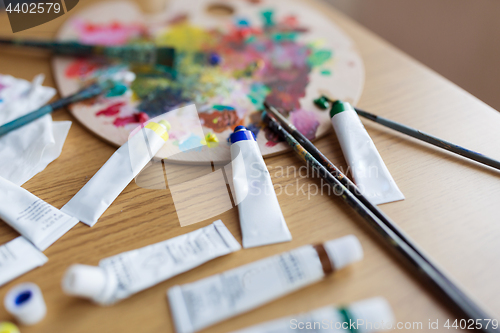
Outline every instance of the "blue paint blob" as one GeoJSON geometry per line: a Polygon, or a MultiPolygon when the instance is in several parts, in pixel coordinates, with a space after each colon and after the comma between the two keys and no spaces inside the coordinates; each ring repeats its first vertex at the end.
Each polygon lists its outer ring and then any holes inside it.
{"type": "Polygon", "coordinates": [[[182,104],[189,102],[189,100],[183,97],[182,91],[181,89],[167,88],[165,89],[159,89],[151,93],[143,99],[137,107],[138,111],[145,112],[151,119],[170,111],[177,109],[182,104]]]}
{"type": "Polygon", "coordinates": [[[259,133],[261,129],[258,125],[252,123],[247,126],[247,129],[253,133],[255,140],[256,138],[259,133]]]}
{"type": "Polygon", "coordinates": [[[250,23],[248,19],[242,18],[237,18],[236,21],[236,25],[240,26],[241,27],[250,27],[250,23]]]}
{"type": "Polygon", "coordinates": [[[220,55],[214,52],[213,52],[209,54],[208,61],[210,65],[215,66],[221,63],[221,59],[220,55]]]}
{"type": "Polygon", "coordinates": [[[32,292],[29,290],[25,290],[27,291],[24,291],[17,296],[15,300],[15,305],[20,306],[22,305],[31,299],[32,295],[32,292]]]}
{"type": "Polygon", "coordinates": [[[190,150],[199,151],[201,151],[203,146],[201,143],[201,138],[195,135],[191,134],[191,136],[187,139],[181,143],[179,145],[179,149],[183,152],[190,150]]]}

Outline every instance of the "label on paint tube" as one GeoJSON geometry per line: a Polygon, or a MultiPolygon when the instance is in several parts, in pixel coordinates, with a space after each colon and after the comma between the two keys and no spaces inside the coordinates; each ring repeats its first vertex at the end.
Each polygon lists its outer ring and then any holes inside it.
{"type": "Polygon", "coordinates": [[[233,183],[242,233],[243,247],[247,248],[283,242],[291,241],[292,237],[284,218],[268,171],[256,141],[251,132],[242,127],[237,127],[231,137],[231,148],[233,183]]]}
{"type": "Polygon", "coordinates": [[[31,242],[39,249],[43,251],[78,223],[77,219],[64,213],[21,187],[12,183],[4,178],[0,177],[0,218],[31,242]]]}
{"type": "Polygon", "coordinates": [[[1,286],[14,279],[28,272],[37,267],[41,266],[47,262],[48,260],[46,256],[30,242],[22,236],[21,236],[5,244],[0,246],[0,286],[1,286]]]}
{"type": "Polygon", "coordinates": [[[168,138],[167,130],[157,123],[151,122],[134,135],[111,156],[108,160],[86,184],[62,209],[62,211],[77,218],[81,221],[90,226],[94,225],[105,211],[126,187],[139,173],[155,155],[165,143],[168,138]]]}
{"type": "Polygon", "coordinates": [[[336,111],[331,120],[333,126],[344,156],[349,166],[355,182],[362,194],[375,204],[381,204],[395,201],[404,200],[405,197],[399,189],[382,159],[378,151],[354,109],[348,103],[336,102],[332,107],[332,111],[336,111]],[[341,108],[341,110],[334,110],[334,108],[341,108]]]}
{"type": "MultiPolygon", "coordinates": [[[[218,257],[240,250],[240,245],[225,226],[222,221],[218,220],[212,224],[184,235],[138,249],[122,253],[118,255],[101,260],[99,266],[108,280],[101,286],[96,286],[97,293],[92,299],[96,302],[104,305],[111,304],[128,297],[133,294],[151,287],[172,277],[192,269],[218,257]]],[[[66,291],[70,294],[78,296],[78,288],[69,285],[80,278],[78,276],[66,275],[64,284],[66,291]]]]}
{"type": "Polygon", "coordinates": [[[171,288],[168,292],[168,297],[177,333],[183,333],[194,332],[231,317],[248,311],[320,280],[325,276],[318,254],[312,246],[304,246],[277,256],[270,257],[193,283],[171,288]]]}
{"type": "Polygon", "coordinates": [[[393,327],[394,321],[394,315],[388,302],[384,298],[378,297],[352,303],[346,307],[340,308],[332,306],[323,307],[310,312],[282,318],[267,322],[234,332],[232,333],[292,333],[304,330],[314,332],[343,332],[354,331],[360,333],[366,333],[386,331],[393,327]]]}
{"type": "Polygon", "coordinates": [[[270,257],[191,283],[169,289],[167,294],[177,333],[191,333],[205,328],[219,322],[256,308],[297,290],[321,280],[327,275],[352,263],[361,259],[364,254],[358,239],[354,236],[350,235],[315,246],[307,245],[282,254],[270,257]]]}

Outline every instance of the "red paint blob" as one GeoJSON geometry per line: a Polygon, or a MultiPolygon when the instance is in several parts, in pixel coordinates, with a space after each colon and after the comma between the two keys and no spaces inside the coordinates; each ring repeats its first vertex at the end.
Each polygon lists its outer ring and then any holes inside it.
{"type": "Polygon", "coordinates": [[[76,78],[83,77],[100,67],[97,64],[90,62],[84,59],[80,59],[75,61],[68,66],[65,71],[65,76],[68,78],[76,78]]]}
{"type": "Polygon", "coordinates": [[[110,46],[117,45],[124,45],[131,39],[139,37],[145,34],[146,28],[140,23],[131,22],[126,24],[118,21],[114,21],[107,23],[92,23],[86,22],[80,19],[76,19],[72,23],[76,31],[79,35],[79,41],[84,44],[93,44],[110,46]]]}
{"type": "Polygon", "coordinates": [[[277,142],[270,141],[266,142],[265,146],[267,147],[271,147],[270,148],[275,146],[278,142],[277,142]]]}
{"type": "Polygon", "coordinates": [[[120,108],[125,104],[124,102],[120,102],[111,105],[104,109],[97,112],[96,115],[97,116],[101,116],[101,115],[109,117],[112,116],[116,115],[120,112],[120,108]]]}
{"type": "Polygon", "coordinates": [[[149,116],[145,113],[143,112],[139,112],[141,113],[137,114],[137,119],[139,123],[144,123],[149,120],[149,116]]]}
{"type": "Polygon", "coordinates": [[[299,23],[297,17],[294,15],[288,15],[290,16],[286,16],[283,20],[283,24],[284,24],[290,27],[297,27],[299,23]]]}
{"type": "Polygon", "coordinates": [[[143,123],[149,120],[149,116],[145,113],[141,112],[127,117],[116,118],[113,123],[116,127],[123,127],[128,124],[133,123],[143,123]]]}

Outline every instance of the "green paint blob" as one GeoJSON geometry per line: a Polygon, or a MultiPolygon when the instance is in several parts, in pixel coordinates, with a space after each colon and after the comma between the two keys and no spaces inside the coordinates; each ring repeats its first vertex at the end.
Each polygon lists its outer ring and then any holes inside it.
{"type": "Polygon", "coordinates": [[[313,67],[321,66],[322,65],[332,57],[332,52],[329,50],[324,49],[320,50],[313,50],[313,51],[309,56],[307,60],[310,66],[313,67]]]}
{"type": "Polygon", "coordinates": [[[276,42],[292,42],[296,41],[298,34],[297,32],[278,32],[280,33],[276,33],[272,34],[271,38],[276,42]]]}
{"type": "Polygon", "coordinates": [[[314,100],[314,104],[319,108],[323,110],[327,110],[330,106],[330,104],[328,98],[324,96],[322,96],[314,100]]]}
{"type": "Polygon", "coordinates": [[[141,99],[145,99],[157,92],[157,91],[172,87],[173,84],[171,82],[168,78],[158,77],[154,77],[147,75],[141,75],[141,73],[135,73],[138,74],[136,78],[132,83],[131,86],[132,91],[141,99]]]}
{"type": "Polygon", "coordinates": [[[216,104],[212,106],[212,108],[219,111],[230,110],[232,111],[236,109],[235,108],[231,106],[223,105],[218,105],[216,104]]]}
{"type": "Polygon", "coordinates": [[[257,39],[255,35],[252,35],[248,37],[245,41],[245,43],[251,44],[252,43],[256,41],[257,39]]]}
{"type": "Polygon", "coordinates": [[[261,13],[264,27],[271,27],[275,25],[273,17],[274,16],[274,12],[271,10],[267,10],[262,12],[261,13]]]}
{"type": "Polygon", "coordinates": [[[330,70],[329,69],[325,69],[321,71],[321,74],[325,76],[330,76],[332,74],[330,70]]]}
{"type": "Polygon", "coordinates": [[[127,90],[127,86],[126,86],[122,84],[116,84],[107,92],[106,97],[115,97],[123,95],[127,90]]]}
{"type": "Polygon", "coordinates": [[[255,105],[258,109],[262,108],[264,102],[266,97],[271,91],[271,89],[265,85],[261,83],[255,83],[250,86],[250,91],[247,96],[249,98],[253,105],[255,105]]]}

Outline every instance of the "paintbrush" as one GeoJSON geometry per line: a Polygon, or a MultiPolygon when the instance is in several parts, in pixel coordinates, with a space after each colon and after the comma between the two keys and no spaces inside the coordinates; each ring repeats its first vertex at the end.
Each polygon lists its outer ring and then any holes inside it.
{"type": "MultiPolygon", "coordinates": [[[[354,108],[358,115],[392,129],[404,134],[457,154],[494,168],[500,170],[500,161],[493,159],[482,154],[465,148],[421,131],[396,122],[365,111],[355,107],[354,108]]],[[[323,109],[329,108],[330,104],[336,102],[333,100],[329,100],[326,96],[322,96],[314,101],[317,106],[323,109]]]]}
{"type": "Polygon", "coordinates": [[[25,125],[43,116],[52,112],[57,109],[62,108],[76,102],[82,101],[94,97],[103,93],[114,87],[115,83],[111,80],[106,80],[106,81],[95,83],[69,96],[58,100],[25,115],[0,126],[0,136],[25,125]]]}
{"type": "MultiPolygon", "coordinates": [[[[302,147],[316,159],[333,176],[343,185],[369,210],[377,217],[403,241],[410,247],[424,260],[432,266],[435,270],[441,274],[440,270],[437,267],[411,239],[388,217],[377,206],[373,204],[364,196],[356,185],[347,177],[316,147],[292,124],[275,108],[265,102],[264,104],[265,110],[274,116],[274,117],[286,131],[292,135],[302,147]]],[[[449,280],[446,276],[442,275],[443,279],[449,280]]],[[[286,136],[285,132],[282,136],[286,136]]],[[[457,292],[461,292],[459,289],[457,292]]]]}
{"type": "MultiPolygon", "coordinates": [[[[344,186],[368,209],[383,222],[404,241],[418,253],[423,253],[404,233],[401,229],[374,204],[371,203],[370,200],[363,195],[358,187],[318,149],[291,123],[274,107],[265,102],[264,106],[267,112],[271,113],[284,129],[293,136],[295,140],[319,162],[333,176],[344,186]]],[[[424,255],[421,256],[429,262],[424,255]]]]}
{"type": "Polygon", "coordinates": [[[42,49],[49,50],[58,55],[62,55],[82,57],[97,56],[103,56],[110,59],[117,59],[128,63],[137,64],[160,65],[168,67],[173,67],[175,58],[175,49],[171,47],[158,47],[151,43],[145,43],[121,46],[105,46],[81,44],[75,41],[54,41],[34,40],[12,39],[4,39],[0,38],[0,44],[23,47],[32,47],[42,49]]]}
{"type": "MultiPolygon", "coordinates": [[[[464,315],[475,322],[486,320],[493,317],[488,315],[480,308],[448,278],[442,272],[427,261],[395,233],[361,202],[356,196],[313,157],[287,130],[283,128],[271,114],[266,113],[264,118],[270,129],[279,134],[307,165],[316,170],[321,177],[332,187],[333,192],[360,215],[378,235],[382,237],[386,244],[412,266],[423,281],[428,282],[435,288],[464,315]]],[[[481,331],[486,332],[500,332],[500,330],[482,326],[481,331]]]]}

